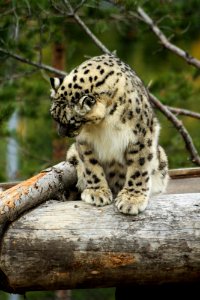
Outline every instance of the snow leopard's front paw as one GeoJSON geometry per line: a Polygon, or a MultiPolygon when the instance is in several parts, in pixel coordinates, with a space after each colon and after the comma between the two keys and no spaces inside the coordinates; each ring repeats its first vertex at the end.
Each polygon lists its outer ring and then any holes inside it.
{"type": "Polygon", "coordinates": [[[148,202],[148,197],[142,194],[134,194],[134,193],[127,190],[128,189],[124,189],[120,191],[115,200],[115,204],[118,209],[120,212],[125,214],[136,215],[141,212],[144,211],[147,206],[148,202]]]}
{"type": "Polygon", "coordinates": [[[93,205],[99,206],[103,206],[107,205],[111,203],[113,199],[112,198],[112,194],[110,190],[111,189],[105,188],[100,188],[94,189],[90,188],[86,188],[82,193],[81,195],[81,199],[84,201],[93,205]]]}

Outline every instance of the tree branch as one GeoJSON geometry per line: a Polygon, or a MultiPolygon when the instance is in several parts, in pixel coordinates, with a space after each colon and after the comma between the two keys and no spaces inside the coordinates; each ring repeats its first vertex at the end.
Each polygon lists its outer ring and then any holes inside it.
{"type": "Polygon", "coordinates": [[[56,165],[41,172],[35,176],[27,180],[20,183],[7,191],[1,192],[0,197],[0,241],[3,234],[8,223],[15,220],[21,214],[29,209],[39,205],[49,199],[54,198],[61,198],[63,193],[65,189],[75,184],[76,180],[76,173],[74,167],[67,162],[63,162],[56,165]]]}
{"type": "Polygon", "coordinates": [[[192,111],[185,109],[174,107],[166,106],[165,104],[165,108],[166,107],[173,113],[177,115],[181,115],[188,116],[193,118],[200,119],[200,113],[192,111]]]}
{"type": "Polygon", "coordinates": [[[87,0],[81,0],[81,1],[74,9],[75,13],[76,12],[85,4],[87,0]]]}
{"type": "Polygon", "coordinates": [[[188,151],[190,153],[192,162],[198,165],[200,165],[200,158],[196,149],[194,145],[191,137],[187,130],[179,119],[165,106],[152,94],[150,94],[149,93],[151,102],[174,124],[175,127],[181,135],[185,143],[186,148],[188,151]]]}
{"type": "Polygon", "coordinates": [[[4,48],[0,47],[0,52],[23,63],[31,65],[37,68],[45,70],[56,74],[57,75],[62,76],[66,76],[66,72],[64,72],[62,71],[47,65],[40,63],[35,62],[27,59],[17,54],[11,52],[4,48]]]}
{"type": "Polygon", "coordinates": [[[100,40],[95,36],[87,26],[81,19],[74,9],[73,8],[68,0],[63,0],[63,1],[65,5],[68,9],[70,14],[82,28],[86,33],[100,49],[105,53],[110,54],[111,52],[106,48],[104,44],[102,44],[100,40]]]}
{"type": "Polygon", "coordinates": [[[144,10],[140,7],[138,7],[137,11],[140,18],[143,22],[147,24],[158,38],[163,46],[171,51],[183,59],[189,64],[194,66],[199,69],[200,69],[200,61],[197,59],[193,57],[187,52],[178,47],[170,42],[168,38],[165,35],[155,23],[144,10]]]}

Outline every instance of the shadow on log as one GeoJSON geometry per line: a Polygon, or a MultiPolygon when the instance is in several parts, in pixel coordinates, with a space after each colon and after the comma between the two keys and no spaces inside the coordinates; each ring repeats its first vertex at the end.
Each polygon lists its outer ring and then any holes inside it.
{"type": "Polygon", "coordinates": [[[120,214],[113,205],[98,207],[91,206],[81,201],[75,201],[61,202],[53,200],[48,201],[19,218],[11,224],[5,233],[1,244],[0,265],[1,271],[0,289],[14,293],[22,293],[33,290],[48,290],[120,286],[136,284],[149,285],[173,283],[198,283],[200,279],[200,194],[198,190],[194,193],[167,194],[151,198],[147,210],[137,216],[128,216],[120,214]]]}

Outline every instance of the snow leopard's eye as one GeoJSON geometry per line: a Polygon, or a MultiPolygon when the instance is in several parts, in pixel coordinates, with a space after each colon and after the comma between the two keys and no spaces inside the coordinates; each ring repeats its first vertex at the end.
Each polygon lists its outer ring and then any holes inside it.
{"type": "Polygon", "coordinates": [[[89,95],[85,95],[87,96],[83,96],[81,99],[81,103],[82,107],[85,105],[90,107],[95,104],[96,101],[94,97],[89,95]]]}

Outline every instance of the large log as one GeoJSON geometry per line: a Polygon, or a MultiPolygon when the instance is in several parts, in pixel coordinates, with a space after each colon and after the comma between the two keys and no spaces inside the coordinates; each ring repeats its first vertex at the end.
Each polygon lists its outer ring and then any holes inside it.
{"type": "Polygon", "coordinates": [[[1,268],[0,289],[11,292],[23,292],[33,290],[48,290],[99,287],[120,286],[136,283],[143,284],[150,284],[196,282],[200,282],[200,192],[191,194],[168,194],[152,198],[146,211],[136,216],[128,216],[120,214],[113,205],[99,208],[88,205],[81,201],[71,201],[67,202],[49,201],[26,214],[11,224],[4,236],[1,248],[0,262],[1,268]]]}

